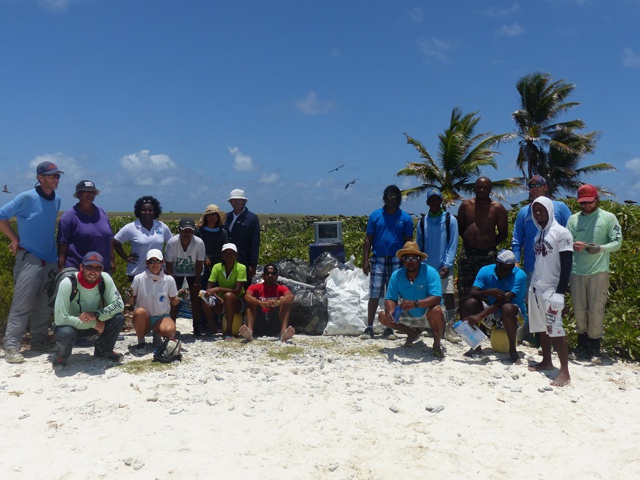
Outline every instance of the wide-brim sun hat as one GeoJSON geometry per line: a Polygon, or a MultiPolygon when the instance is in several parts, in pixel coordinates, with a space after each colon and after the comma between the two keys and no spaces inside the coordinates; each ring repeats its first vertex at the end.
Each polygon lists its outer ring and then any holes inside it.
{"type": "Polygon", "coordinates": [[[235,199],[247,200],[248,202],[248,198],[245,195],[245,194],[244,190],[239,189],[235,189],[230,192],[230,197],[229,195],[228,201],[235,199]]]}
{"type": "Polygon", "coordinates": [[[215,204],[209,204],[206,208],[203,214],[200,219],[200,226],[206,226],[206,216],[212,214],[217,213],[220,219],[220,226],[226,224],[226,213],[220,210],[220,208],[215,204]]]}
{"type": "Polygon", "coordinates": [[[88,180],[83,180],[78,182],[75,188],[75,192],[72,197],[79,198],[79,192],[83,191],[94,192],[97,196],[100,192],[92,181],[88,180]]]}
{"type": "Polygon", "coordinates": [[[404,244],[403,248],[397,251],[396,255],[401,261],[405,255],[417,255],[423,260],[427,259],[427,254],[421,251],[416,242],[409,241],[404,244]]]}

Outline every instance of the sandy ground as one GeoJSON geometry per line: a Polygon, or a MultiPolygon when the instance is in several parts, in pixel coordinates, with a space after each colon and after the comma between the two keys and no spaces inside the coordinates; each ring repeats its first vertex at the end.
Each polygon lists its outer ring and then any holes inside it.
{"type": "MultiPolygon", "coordinates": [[[[495,354],[486,343],[483,355],[473,358],[464,357],[465,347],[444,342],[447,356],[442,362],[432,357],[430,337],[411,349],[402,347],[403,339],[395,340],[297,336],[287,345],[264,338],[248,344],[210,339],[193,341],[188,320],[178,320],[184,344],[184,361],[170,365],[151,363],[151,353],[140,359],[128,353],[121,367],[91,358],[92,349],[75,349],[68,367],[51,367],[50,355],[26,352],[27,362],[13,366],[0,359],[0,404],[1,408],[0,469],[3,479],[195,479],[226,478],[295,479],[397,479],[401,478],[538,479],[615,479],[640,478],[640,369],[638,364],[608,360],[601,366],[571,362],[572,385],[564,388],[548,387],[557,370],[545,374],[528,372],[527,360],[540,360],[535,350],[521,347],[525,365],[511,366],[506,355],[495,354]]],[[[136,339],[126,334],[116,348],[126,352],[136,339]]]]}

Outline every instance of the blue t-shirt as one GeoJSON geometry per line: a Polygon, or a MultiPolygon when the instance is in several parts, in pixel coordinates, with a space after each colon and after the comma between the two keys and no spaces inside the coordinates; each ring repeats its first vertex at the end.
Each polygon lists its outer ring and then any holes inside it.
{"type": "MultiPolygon", "coordinates": [[[[496,276],[496,263],[482,267],[479,271],[474,282],[473,286],[477,287],[483,290],[497,288],[505,292],[512,291],[515,295],[512,302],[519,307],[523,315],[526,315],[525,296],[527,289],[527,277],[523,270],[516,266],[510,275],[501,280],[496,276]]],[[[490,306],[497,300],[489,295],[487,302],[490,306]]]]}
{"type": "Polygon", "coordinates": [[[397,251],[403,248],[405,241],[405,237],[412,237],[414,226],[411,216],[407,213],[399,209],[392,215],[386,214],[383,207],[375,211],[369,216],[366,229],[366,235],[373,235],[372,248],[374,256],[395,256],[397,251]]]}
{"type": "Polygon", "coordinates": [[[18,194],[15,198],[0,209],[0,219],[9,220],[15,216],[17,225],[17,233],[20,239],[20,247],[47,262],[57,262],[58,258],[55,231],[57,219],[57,214],[60,208],[61,200],[56,194],[52,200],[45,199],[34,189],[18,194]]]}
{"type": "MultiPolygon", "coordinates": [[[[528,273],[533,272],[535,263],[535,255],[534,251],[535,239],[539,235],[539,231],[536,227],[533,220],[531,210],[531,204],[519,209],[514,226],[511,245],[511,249],[515,254],[517,262],[521,265],[524,260],[524,270],[528,273]],[[522,250],[525,252],[522,258],[522,250]]],[[[552,200],[554,211],[554,217],[559,224],[566,227],[569,218],[572,214],[567,205],[559,201],[552,200]]]]}
{"type": "Polygon", "coordinates": [[[443,211],[439,214],[435,216],[428,214],[418,222],[417,229],[416,242],[421,250],[429,256],[424,262],[439,271],[443,267],[449,268],[451,275],[453,272],[453,265],[457,251],[459,234],[457,220],[455,216],[443,211]],[[446,219],[448,214],[449,216],[449,235],[447,235],[446,219]]]}
{"type": "MultiPolygon", "coordinates": [[[[412,284],[406,277],[406,270],[404,267],[396,271],[392,274],[387,287],[386,300],[391,300],[398,303],[399,299],[406,300],[421,300],[431,296],[440,296],[442,304],[442,286],[440,277],[437,271],[432,267],[425,264],[421,263],[418,275],[412,284]]],[[[426,308],[415,308],[408,311],[411,316],[419,317],[424,315],[426,308]]]]}

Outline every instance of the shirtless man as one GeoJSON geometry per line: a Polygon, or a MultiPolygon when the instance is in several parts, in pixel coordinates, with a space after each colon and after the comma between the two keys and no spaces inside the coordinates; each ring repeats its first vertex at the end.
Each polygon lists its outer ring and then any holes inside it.
{"type": "Polygon", "coordinates": [[[458,260],[458,283],[459,305],[463,306],[468,298],[478,272],[484,266],[495,263],[497,252],[497,245],[507,238],[508,230],[508,218],[506,209],[498,202],[491,200],[490,195],[492,183],[488,177],[479,177],[475,183],[475,198],[464,201],[461,205],[458,212],[458,219],[459,231],[463,241],[463,245],[458,260]]]}

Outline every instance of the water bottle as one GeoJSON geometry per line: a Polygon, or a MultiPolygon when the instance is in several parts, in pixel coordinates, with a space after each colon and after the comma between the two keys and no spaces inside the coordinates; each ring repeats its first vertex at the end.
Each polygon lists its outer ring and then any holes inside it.
{"type": "Polygon", "coordinates": [[[393,313],[393,319],[394,323],[398,323],[401,315],[402,313],[402,307],[399,305],[397,305],[394,310],[393,313]]]}
{"type": "Polygon", "coordinates": [[[481,344],[487,338],[485,334],[478,328],[474,329],[470,326],[468,322],[459,320],[453,324],[453,328],[465,341],[473,350],[481,344]]]}
{"type": "Polygon", "coordinates": [[[198,295],[200,295],[198,296],[207,302],[207,303],[210,307],[214,307],[215,306],[217,302],[217,298],[215,295],[211,295],[207,297],[206,292],[205,290],[200,290],[198,295]]]}

